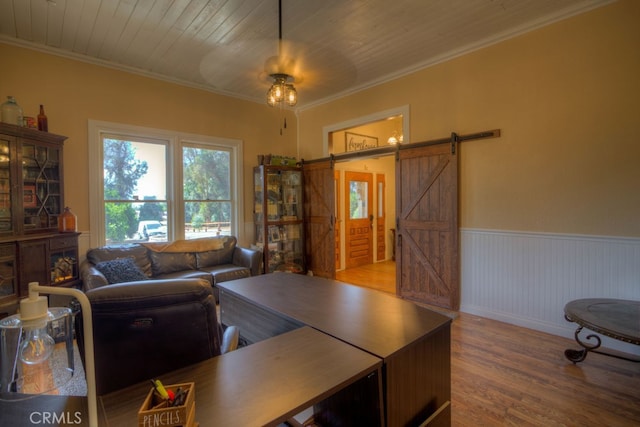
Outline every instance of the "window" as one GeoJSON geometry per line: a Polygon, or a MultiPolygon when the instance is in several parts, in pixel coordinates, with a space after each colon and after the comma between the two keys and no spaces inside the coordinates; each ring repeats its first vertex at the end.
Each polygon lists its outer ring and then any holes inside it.
{"type": "Polygon", "coordinates": [[[167,176],[166,172],[167,142],[159,140],[152,141],[125,135],[105,134],[101,136],[102,143],[103,167],[97,170],[103,170],[103,213],[105,224],[105,233],[104,238],[106,244],[124,243],[130,241],[167,240],[167,176]]]}
{"type": "Polygon", "coordinates": [[[183,193],[185,220],[185,231],[187,238],[200,237],[202,233],[231,235],[232,202],[231,198],[230,161],[231,154],[228,150],[191,146],[183,146],[182,150],[183,176],[183,193]]]}
{"type": "Polygon", "coordinates": [[[239,193],[241,179],[238,163],[241,158],[241,141],[173,133],[159,130],[90,121],[90,134],[91,142],[89,146],[91,189],[90,203],[92,226],[91,247],[113,244],[146,241],[168,241],[185,238],[189,239],[220,235],[234,235],[240,238],[238,217],[242,211],[239,193]]]}
{"type": "Polygon", "coordinates": [[[364,219],[368,218],[368,182],[364,181],[357,181],[353,180],[349,182],[350,196],[349,219],[364,219]]]}

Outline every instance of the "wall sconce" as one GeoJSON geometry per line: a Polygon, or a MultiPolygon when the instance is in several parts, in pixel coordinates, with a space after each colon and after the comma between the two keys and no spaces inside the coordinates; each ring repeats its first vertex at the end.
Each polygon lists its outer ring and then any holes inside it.
{"type": "Polygon", "coordinates": [[[403,142],[403,137],[402,133],[398,133],[397,131],[394,131],[391,137],[389,137],[387,142],[391,145],[395,145],[403,142]]]}
{"type": "MultiPolygon", "coordinates": [[[[39,395],[30,390],[26,390],[25,398],[17,399],[11,396],[12,392],[21,392],[13,389],[23,378],[17,378],[18,374],[25,369],[33,371],[46,365],[57,372],[65,367],[50,365],[55,343],[49,332],[59,327],[59,323],[68,323],[65,328],[66,338],[71,339],[72,323],[71,309],[65,308],[48,308],[48,299],[39,293],[76,297],[81,307],[84,327],[85,363],[84,369],[87,387],[89,426],[98,427],[97,402],[93,337],[92,314],[90,302],[84,293],[76,289],[46,286],[41,286],[36,282],[30,282],[29,287],[29,296],[20,301],[20,313],[0,320],[1,345],[1,356],[0,399],[7,400],[15,403],[39,395]]],[[[73,351],[67,347],[66,356],[70,365],[73,363],[73,351]]],[[[39,394],[46,394],[52,390],[44,389],[39,394]]],[[[58,374],[64,377],[68,372],[58,374]]]]}

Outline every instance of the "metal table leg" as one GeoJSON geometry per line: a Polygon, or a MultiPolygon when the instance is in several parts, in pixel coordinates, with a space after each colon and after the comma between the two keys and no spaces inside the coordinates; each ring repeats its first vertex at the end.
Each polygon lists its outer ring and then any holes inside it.
{"type": "MultiPolygon", "coordinates": [[[[582,331],[583,327],[579,326],[574,334],[576,342],[584,349],[580,350],[567,349],[564,353],[566,358],[574,363],[584,361],[589,351],[594,351],[601,346],[601,340],[599,336],[592,334],[587,335],[586,339],[589,340],[595,339],[596,340],[595,344],[584,342],[580,339],[579,334],[582,331]]],[[[567,318],[567,320],[571,320],[567,318]]]]}

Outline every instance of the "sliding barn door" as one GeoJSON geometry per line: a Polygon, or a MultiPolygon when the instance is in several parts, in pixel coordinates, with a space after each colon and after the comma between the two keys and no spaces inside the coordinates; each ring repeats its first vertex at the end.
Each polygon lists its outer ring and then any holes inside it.
{"type": "Polygon", "coordinates": [[[334,234],[335,214],[334,199],[336,193],[332,161],[327,160],[323,162],[303,164],[304,184],[305,242],[307,270],[311,270],[314,275],[327,278],[335,279],[335,238],[334,234]]]}
{"type": "Polygon", "coordinates": [[[458,160],[451,144],[438,144],[413,148],[404,148],[399,151],[396,172],[396,210],[398,215],[396,252],[397,270],[397,294],[405,298],[457,311],[460,299],[459,280],[458,215],[458,160]]]}

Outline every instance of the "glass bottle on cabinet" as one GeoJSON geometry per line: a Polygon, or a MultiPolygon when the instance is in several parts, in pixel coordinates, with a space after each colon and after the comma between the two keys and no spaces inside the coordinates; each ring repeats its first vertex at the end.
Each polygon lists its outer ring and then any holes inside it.
{"type": "Polygon", "coordinates": [[[282,272],[305,273],[302,198],[302,171],[297,167],[262,165],[254,168],[254,218],[256,238],[255,244],[263,251],[265,273],[282,272]]]}

